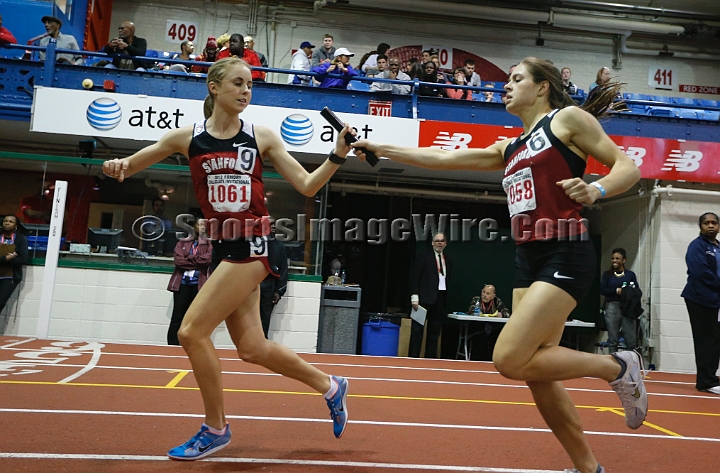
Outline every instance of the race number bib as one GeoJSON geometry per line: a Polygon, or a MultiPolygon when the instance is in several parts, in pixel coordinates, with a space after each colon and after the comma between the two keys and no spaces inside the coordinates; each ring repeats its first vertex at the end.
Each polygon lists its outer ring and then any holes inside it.
{"type": "Polygon", "coordinates": [[[506,192],[510,216],[536,209],[537,205],[535,195],[534,182],[531,168],[525,168],[502,180],[504,191],[506,192]]]}
{"type": "Polygon", "coordinates": [[[250,243],[250,257],[268,257],[268,236],[253,236],[249,243],[250,243]]]}
{"type": "Polygon", "coordinates": [[[251,179],[249,175],[226,174],[207,175],[208,189],[208,199],[214,210],[218,212],[241,212],[246,210],[250,207],[251,191],[251,179]]]}

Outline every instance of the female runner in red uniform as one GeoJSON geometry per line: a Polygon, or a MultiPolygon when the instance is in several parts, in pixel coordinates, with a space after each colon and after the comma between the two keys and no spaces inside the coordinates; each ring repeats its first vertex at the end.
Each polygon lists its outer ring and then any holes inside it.
{"type": "MultiPolygon", "coordinates": [[[[604,378],[618,394],[625,410],[626,424],[633,429],[640,428],[647,411],[647,398],[643,382],[642,360],[635,351],[627,351],[605,356],[576,351],[559,346],[566,319],[590,285],[595,273],[595,254],[579,213],[583,204],[593,204],[598,198],[617,195],[631,188],[640,178],[638,168],[605,133],[596,118],[610,107],[618,91],[609,84],[592,104],[584,105],[592,114],[577,106],[563,90],[561,74],[549,61],[528,57],[516,67],[505,87],[507,94],[506,110],[522,119],[524,131],[520,137],[499,142],[487,148],[450,151],[434,148],[411,149],[361,140],[353,144],[393,160],[430,169],[504,170],[503,185],[507,194],[514,236],[517,241],[516,272],[513,295],[513,314],[497,341],[493,356],[495,367],[507,378],[525,381],[531,390],[539,411],[574,463],[572,472],[601,473],[605,471],[596,461],[583,431],[580,416],[560,381],[583,377],[604,378]],[[611,169],[609,174],[590,186],[582,180],[588,154],[611,169]]],[[[357,156],[363,160],[364,154],[356,149],[357,156]]]]}
{"type": "Polygon", "coordinates": [[[336,171],[350,150],[344,139],[348,126],[339,134],[334,151],[321,166],[310,174],[286,151],[279,137],[268,128],[253,125],[237,117],[250,103],[252,92],[251,70],[245,62],[235,57],[216,62],[209,70],[207,79],[208,93],[204,110],[207,121],[170,131],[157,142],[126,158],[106,161],[103,166],[104,173],[121,181],[174,153],[181,153],[188,157],[196,196],[205,217],[210,219],[210,235],[213,240],[213,262],[217,267],[188,309],[177,335],[191,362],[205,407],[205,421],[199,432],[185,443],[168,451],[170,458],[181,460],[200,459],[225,447],[230,441],[230,429],[225,417],[220,362],[210,337],[216,327],[224,320],[240,358],[302,382],[324,395],[331,412],[335,436],[340,438],[347,424],[346,396],[348,383],[344,378],[325,374],[284,346],[265,339],[259,312],[259,283],[275,271],[267,243],[270,230],[262,183],[262,159],[267,158],[281,175],[302,194],[313,197],[336,171]]]}

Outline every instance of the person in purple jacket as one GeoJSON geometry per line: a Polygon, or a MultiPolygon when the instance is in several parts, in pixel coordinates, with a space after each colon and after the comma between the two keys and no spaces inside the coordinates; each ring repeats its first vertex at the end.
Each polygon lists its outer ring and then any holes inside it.
{"type": "Polygon", "coordinates": [[[188,240],[179,240],[175,248],[174,255],[175,269],[166,290],[173,292],[173,311],[167,335],[168,345],[180,345],[178,338],[178,332],[186,312],[195,298],[199,290],[207,280],[211,273],[212,251],[212,245],[206,234],[206,219],[196,219],[195,226],[195,238],[188,240]]]}
{"type": "Polygon", "coordinates": [[[345,48],[338,48],[335,52],[334,60],[330,63],[323,63],[313,68],[312,71],[321,74],[316,78],[321,81],[319,87],[324,88],[332,88],[347,89],[348,84],[352,76],[357,76],[358,72],[354,70],[349,63],[350,58],[355,55],[345,48]],[[330,77],[326,74],[334,74],[346,76],[342,78],[330,77]]]}
{"type": "Polygon", "coordinates": [[[720,245],[717,239],[719,228],[719,219],[717,214],[708,211],[699,217],[700,235],[690,243],[686,253],[687,275],[687,283],[681,295],[685,300],[689,315],[693,338],[697,373],[696,378],[696,390],[720,395],[720,380],[716,374],[720,363],[720,245]]]}

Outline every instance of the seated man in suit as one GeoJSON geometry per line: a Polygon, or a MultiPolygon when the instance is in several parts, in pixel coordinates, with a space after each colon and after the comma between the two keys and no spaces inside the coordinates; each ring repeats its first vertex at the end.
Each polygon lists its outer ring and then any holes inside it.
{"type": "MultiPolygon", "coordinates": [[[[439,232],[433,236],[432,244],[433,250],[420,256],[416,262],[412,285],[411,303],[413,310],[417,310],[419,304],[427,310],[425,323],[427,327],[427,336],[425,352],[425,358],[437,358],[437,346],[446,314],[445,310],[446,302],[447,285],[450,278],[451,262],[443,253],[446,246],[446,236],[439,232]]],[[[408,356],[413,357],[419,357],[422,343],[424,326],[413,319],[408,356]]]]}

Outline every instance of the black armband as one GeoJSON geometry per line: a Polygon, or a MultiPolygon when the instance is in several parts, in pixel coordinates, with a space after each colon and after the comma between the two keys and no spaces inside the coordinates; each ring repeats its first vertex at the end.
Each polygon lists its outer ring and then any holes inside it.
{"type": "Polygon", "coordinates": [[[335,164],[341,165],[346,162],[346,158],[343,158],[334,153],[334,149],[328,156],[329,161],[330,161],[335,164]]]}

